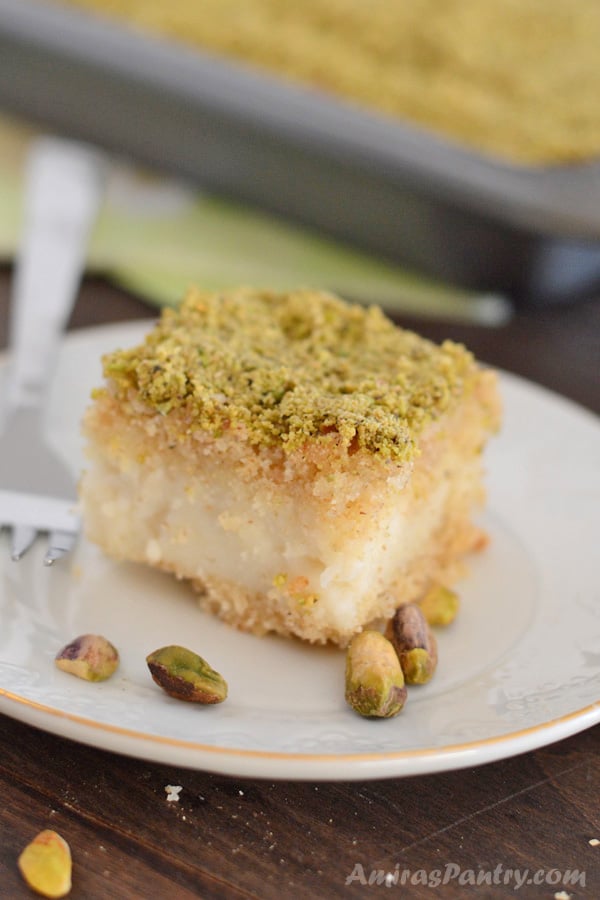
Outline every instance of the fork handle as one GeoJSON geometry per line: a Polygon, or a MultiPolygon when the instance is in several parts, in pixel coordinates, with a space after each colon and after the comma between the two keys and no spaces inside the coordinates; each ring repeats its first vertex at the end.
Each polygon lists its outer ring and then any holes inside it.
{"type": "Polygon", "coordinates": [[[46,391],[61,339],[76,297],[85,263],[88,237],[100,203],[104,168],[101,154],[83,145],[53,138],[41,138],[33,146],[27,159],[24,219],[24,233],[17,259],[12,298],[10,339],[11,347],[11,362],[6,400],[9,413],[18,408],[42,408],[46,391]]]}

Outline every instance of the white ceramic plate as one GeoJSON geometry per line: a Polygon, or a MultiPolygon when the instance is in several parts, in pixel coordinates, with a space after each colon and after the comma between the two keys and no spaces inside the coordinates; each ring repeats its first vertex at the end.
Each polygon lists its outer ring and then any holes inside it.
{"type": "MultiPolygon", "coordinates": [[[[273,637],[259,639],[233,630],[198,610],[191,590],[173,579],[142,567],[113,563],[83,539],[72,557],[50,569],[42,565],[43,541],[18,565],[9,561],[7,537],[0,542],[0,711],[59,735],[133,756],[239,776],[302,779],[358,779],[410,775],[475,765],[527,751],[573,734],[600,721],[600,603],[598,554],[600,527],[600,425],[595,417],[561,398],[511,375],[501,378],[507,417],[501,434],[488,448],[489,505],[483,521],[492,536],[491,546],[473,562],[471,573],[460,587],[463,604],[458,622],[439,634],[440,664],[432,684],[411,690],[405,710],[395,720],[361,720],[343,701],[343,652],[273,637]],[[144,660],[149,651],[173,642],[191,646],[225,675],[231,690],[226,704],[203,708],[174,701],[152,683],[144,660]],[[84,631],[105,634],[121,651],[122,665],[112,680],[99,684],[85,683],[54,668],[56,650],[84,631]]],[[[48,412],[48,434],[76,472],[83,464],[78,424],[92,386],[100,382],[100,357],[103,351],[135,344],[149,325],[134,323],[72,333],[65,342],[48,412]]]]}

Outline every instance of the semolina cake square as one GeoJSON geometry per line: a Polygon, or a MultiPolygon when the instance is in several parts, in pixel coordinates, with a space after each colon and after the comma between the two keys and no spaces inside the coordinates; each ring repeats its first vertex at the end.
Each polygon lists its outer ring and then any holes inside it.
{"type": "Polygon", "coordinates": [[[281,293],[243,288],[223,293],[191,290],[177,310],[167,310],[141,346],[113,352],[104,358],[105,385],[95,391],[84,421],[88,463],[79,487],[87,537],[115,558],[145,563],[191,581],[203,606],[237,627],[260,634],[273,631],[316,642],[345,643],[370,622],[391,616],[399,604],[417,599],[433,582],[453,582],[464,554],[483,545],[484,537],[471,518],[484,499],[482,453],[486,440],[499,425],[500,409],[495,373],[480,367],[466,349],[448,340],[439,346],[395,325],[379,308],[346,303],[330,293],[307,290],[281,293]]]}

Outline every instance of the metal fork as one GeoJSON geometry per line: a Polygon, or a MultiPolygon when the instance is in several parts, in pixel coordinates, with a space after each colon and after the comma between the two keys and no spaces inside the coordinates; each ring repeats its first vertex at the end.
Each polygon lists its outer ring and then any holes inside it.
{"type": "Polygon", "coordinates": [[[103,180],[103,162],[100,154],[85,146],[52,138],[40,138],[31,148],[26,167],[25,228],[16,267],[11,304],[10,363],[4,398],[2,430],[0,434],[0,527],[9,527],[12,532],[11,558],[18,561],[32,544],[39,532],[49,532],[49,544],[43,563],[50,565],[73,547],[81,526],[76,510],[75,478],[47,442],[43,431],[46,394],[61,338],[77,294],[85,260],[88,235],[99,205],[103,180]]]}

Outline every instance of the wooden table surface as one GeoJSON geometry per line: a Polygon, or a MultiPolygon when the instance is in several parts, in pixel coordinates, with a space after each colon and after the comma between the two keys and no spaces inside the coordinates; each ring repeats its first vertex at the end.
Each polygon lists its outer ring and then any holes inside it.
{"type": "MultiPolygon", "coordinates": [[[[73,900],[96,898],[320,898],[373,895],[387,890],[384,884],[364,884],[371,874],[410,870],[409,886],[391,885],[390,896],[431,897],[508,896],[553,898],[561,890],[574,897],[600,898],[600,838],[600,725],[535,752],[476,768],[427,776],[356,783],[292,783],[231,778],[130,759],[68,741],[0,716],[0,898],[31,897],[15,866],[19,852],[38,830],[54,828],[68,840],[74,857],[73,900]],[[180,803],[166,803],[165,785],[183,785],[180,803]],[[493,883],[476,886],[467,883],[481,872],[493,883]],[[578,883],[565,886],[561,878],[571,870],[578,883]],[[523,876],[542,882],[518,886],[523,876]],[[443,884],[434,887],[437,871],[443,884]]],[[[483,359],[542,383],[600,413],[600,300],[570,307],[520,315],[502,329],[411,321],[405,323],[436,339],[446,336],[465,341],[483,359]]],[[[71,327],[154,315],[153,310],[100,280],[87,280],[74,314],[71,327]]],[[[0,340],[5,339],[9,271],[0,271],[0,340]]]]}

